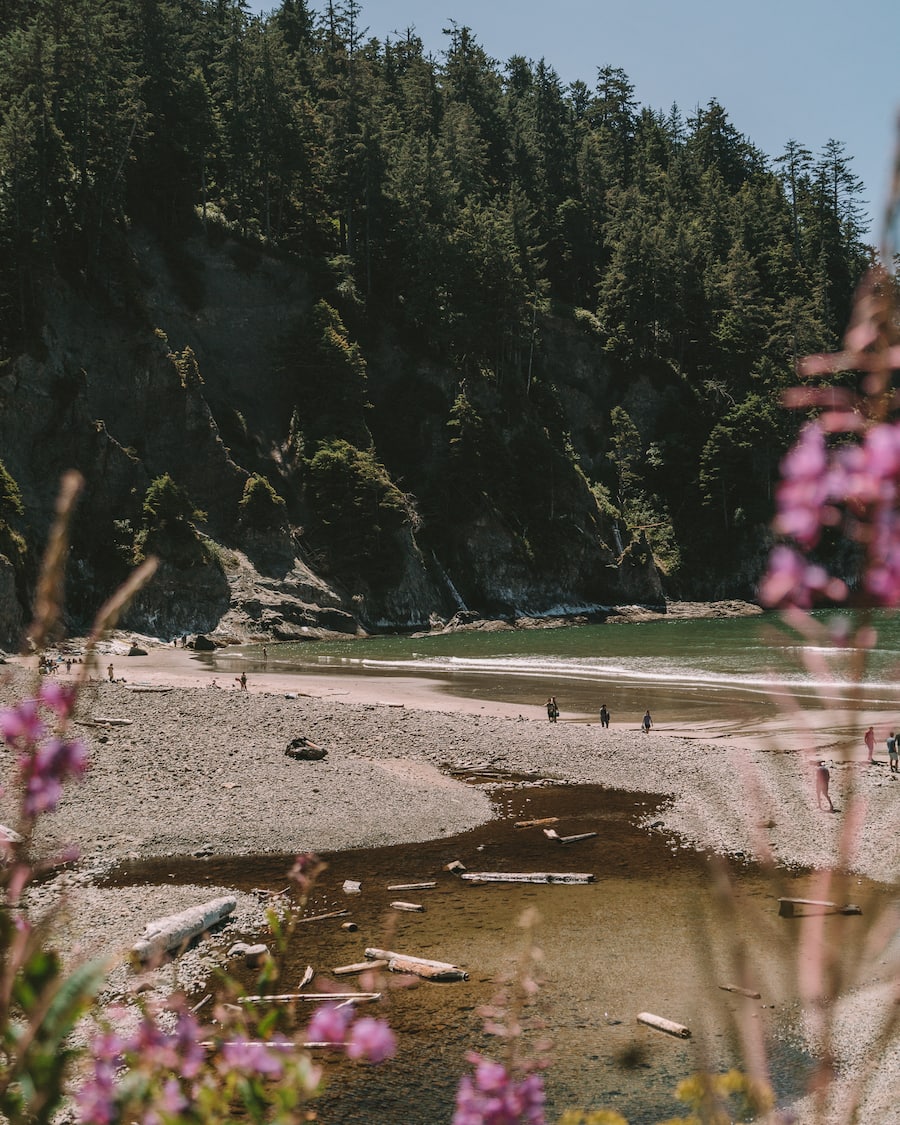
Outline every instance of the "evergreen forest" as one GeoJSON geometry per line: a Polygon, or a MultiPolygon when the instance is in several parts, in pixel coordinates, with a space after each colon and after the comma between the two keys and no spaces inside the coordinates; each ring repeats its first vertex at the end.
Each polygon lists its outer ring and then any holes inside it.
{"type": "Polygon", "coordinates": [[[151,545],[174,569],[197,571],[218,547],[267,550],[269,572],[276,539],[324,581],[351,615],[397,626],[465,606],[484,613],[664,597],[752,596],[764,561],[777,467],[800,422],[780,406],[800,355],[838,347],[856,284],[874,256],[863,228],[863,188],[840,139],[813,153],[796,137],[768,155],[734,127],[724,105],[648,108],[616,61],[598,58],[596,72],[564,85],[549,59],[488,57],[474,29],[448,21],[441,52],[429,54],[413,29],[384,41],[371,37],[357,0],[284,0],[259,17],[241,0],[0,0],[0,548],[12,563],[19,599],[25,598],[64,455],[86,475],[89,519],[73,539],[87,601],[151,545]],[[221,255],[246,283],[276,269],[285,296],[277,330],[253,336],[251,308],[239,373],[213,345],[207,308],[221,255]],[[185,403],[202,402],[225,469],[209,480],[184,459],[184,437],[134,420],[141,371],[163,363],[185,403]],[[447,603],[419,583],[418,612],[411,612],[412,559],[447,603]]]}

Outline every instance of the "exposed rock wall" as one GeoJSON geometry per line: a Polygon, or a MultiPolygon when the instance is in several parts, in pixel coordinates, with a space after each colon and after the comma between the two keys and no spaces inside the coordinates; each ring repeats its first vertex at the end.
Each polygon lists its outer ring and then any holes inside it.
{"type": "MultiPolygon", "coordinates": [[[[323,557],[304,505],[302,475],[284,461],[294,397],[281,346],[289,328],[310,312],[309,284],[297,266],[225,241],[212,245],[198,238],[184,249],[193,264],[191,296],[153,239],[140,231],[133,237],[134,271],[144,287],[128,310],[77,294],[61,282],[47,291],[42,346],[15,358],[0,374],[0,456],[21,489],[28,514],[21,529],[35,558],[43,549],[61,473],[77,467],[87,482],[74,524],[68,598],[73,627],[84,623],[128,568],[131,543],[141,524],[143,498],[151,481],[168,472],[206,515],[198,528],[212,543],[212,562],[182,570],[168,562],[130,609],[126,625],[166,637],[200,630],[235,637],[259,634],[290,638],[316,630],[419,629],[461,611],[533,616],[608,605],[616,601],[660,603],[664,596],[649,550],[616,555],[584,478],[545,432],[536,443],[512,416],[497,439],[506,451],[502,471],[482,479],[483,501],[446,520],[437,505],[448,447],[448,413],[460,382],[459,373],[403,355],[402,347],[372,348],[368,377],[377,454],[425,513],[417,525],[399,533],[400,560],[391,581],[371,586],[344,572],[340,557],[323,557]],[[254,471],[269,477],[286,501],[284,524],[255,535],[243,527],[239,505],[245,484],[254,471]],[[540,489],[548,473],[553,479],[549,512],[511,519],[503,504],[518,474],[530,471],[540,489]],[[401,375],[414,396],[398,396],[401,375]]],[[[573,374],[560,398],[584,457],[602,457],[609,388],[601,356],[591,339],[569,324],[559,326],[557,365],[573,374]]],[[[27,615],[8,564],[0,564],[0,639],[17,636],[27,615]]]]}

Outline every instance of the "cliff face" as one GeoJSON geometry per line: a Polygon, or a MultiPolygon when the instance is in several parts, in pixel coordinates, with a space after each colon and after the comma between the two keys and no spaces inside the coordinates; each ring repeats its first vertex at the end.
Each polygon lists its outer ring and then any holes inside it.
{"type": "MultiPolygon", "coordinates": [[[[223,240],[214,245],[197,238],[172,261],[147,234],[132,240],[133,272],[129,290],[88,298],[60,282],[47,292],[41,345],[0,370],[0,457],[20,487],[27,513],[20,527],[33,560],[43,549],[61,473],[77,467],[87,482],[73,528],[67,604],[73,627],[82,626],[130,565],[135,534],[141,529],[143,499],[151,481],[168,473],[205,515],[198,526],[207,544],[206,561],[186,567],[169,560],[131,609],[126,625],[166,637],[199,630],[239,637],[257,634],[297,638],[318,629],[423,628],[465,609],[479,613],[538,615],[596,608],[616,602],[662,603],[664,593],[649,551],[618,555],[609,544],[614,540],[574,459],[563,452],[560,434],[567,428],[582,458],[602,457],[608,381],[600,354],[585,334],[548,323],[546,351],[566,381],[547,407],[548,423],[515,414],[502,387],[474,397],[484,419],[479,438],[462,454],[448,422],[464,381],[452,369],[415,359],[398,346],[372,346],[368,366],[369,425],[376,457],[403,491],[413,515],[387,538],[391,564],[351,567],[329,544],[306,500],[307,469],[289,450],[292,415],[314,407],[298,400],[283,357],[285,336],[311,312],[307,280],[297,266],[223,240]],[[266,477],[286,502],[283,516],[262,530],[246,527],[240,503],[251,473],[266,477]]],[[[0,558],[0,643],[14,643],[29,613],[8,564],[0,558]]]]}

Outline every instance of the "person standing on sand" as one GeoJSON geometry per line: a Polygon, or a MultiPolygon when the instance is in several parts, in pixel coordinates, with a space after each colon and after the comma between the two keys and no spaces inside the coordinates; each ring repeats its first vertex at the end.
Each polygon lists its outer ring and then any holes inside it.
{"type": "Polygon", "coordinates": [[[608,729],[610,721],[610,714],[605,703],[600,708],[599,716],[602,728],[608,729]]]}
{"type": "Polygon", "coordinates": [[[819,761],[816,771],[816,792],[818,808],[823,809],[822,801],[823,797],[828,803],[829,811],[834,812],[834,806],[829,794],[830,772],[824,761],[819,761]]]}
{"type": "Polygon", "coordinates": [[[864,740],[867,750],[867,759],[870,764],[874,761],[873,756],[875,741],[874,727],[870,725],[870,727],[865,731],[864,740]]]}
{"type": "Polygon", "coordinates": [[[109,682],[114,682],[114,667],[112,663],[110,663],[107,670],[108,678],[109,682]]]}
{"type": "Polygon", "coordinates": [[[240,686],[240,690],[247,691],[247,677],[245,672],[242,672],[240,676],[235,678],[236,682],[238,682],[240,686]]]}
{"type": "Polygon", "coordinates": [[[652,718],[649,709],[647,709],[643,717],[641,726],[643,733],[648,733],[652,726],[652,718]]]}
{"type": "Polygon", "coordinates": [[[898,748],[898,740],[893,730],[886,742],[889,759],[889,766],[892,773],[900,772],[898,768],[898,758],[900,758],[900,748],[898,748]]]}
{"type": "Polygon", "coordinates": [[[550,696],[546,704],[547,711],[549,722],[556,723],[559,715],[559,710],[555,696],[550,696]]]}

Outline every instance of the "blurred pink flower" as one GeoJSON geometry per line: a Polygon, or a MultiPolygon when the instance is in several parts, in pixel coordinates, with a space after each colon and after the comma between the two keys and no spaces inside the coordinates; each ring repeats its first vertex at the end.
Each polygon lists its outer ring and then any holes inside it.
{"type": "Polygon", "coordinates": [[[385,1021],[363,1016],[353,1024],[347,1046],[347,1055],[351,1058],[377,1064],[394,1055],[396,1048],[396,1039],[393,1032],[385,1021]]]}
{"type": "Polygon", "coordinates": [[[307,1031],[307,1039],[312,1042],[319,1042],[343,1044],[345,1040],[353,1015],[351,1008],[347,1007],[339,1007],[335,1004],[325,1004],[316,1009],[310,1021],[307,1031]]]}

